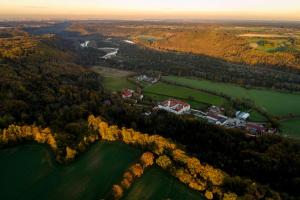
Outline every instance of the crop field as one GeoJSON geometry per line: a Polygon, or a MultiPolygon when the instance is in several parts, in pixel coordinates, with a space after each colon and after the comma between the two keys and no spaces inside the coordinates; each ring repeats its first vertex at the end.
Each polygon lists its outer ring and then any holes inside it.
{"type": "MultiPolygon", "coordinates": [[[[58,165],[53,157],[53,153],[46,147],[41,145],[26,145],[0,150],[0,199],[19,200],[62,199],[79,200],[83,199],[90,200],[107,199],[113,184],[118,183],[122,178],[123,173],[128,169],[128,167],[137,161],[141,155],[141,151],[126,144],[118,143],[99,142],[89,148],[89,150],[80,156],[77,161],[66,166],[58,165]]],[[[134,191],[141,187],[145,187],[146,191],[130,192],[126,195],[126,199],[141,199],[142,195],[148,195],[148,199],[152,197],[173,197],[181,200],[184,196],[188,199],[195,199],[202,195],[190,189],[166,172],[158,168],[154,167],[145,173],[145,177],[141,177],[133,188],[134,191]]]]}
{"type": "Polygon", "coordinates": [[[196,88],[203,89],[219,93],[223,93],[230,96],[234,97],[247,98],[253,100],[256,104],[264,109],[271,114],[278,116],[285,116],[291,114],[300,115],[300,93],[289,93],[276,91],[272,91],[265,89],[246,89],[242,87],[235,85],[231,84],[214,82],[205,80],[200,80],[189,78],[184,78],[173,76],[168,76],[162,78],[165,80],[172,81],[180,84],[190,86],[196,88]]]}
{"type": "Polygon", "coordinates": [[[120,91],[125,88],[134,89],[137,87],[132,83],[127,80],[127,77],[133,74],[132,72],[128,71],[111,68],[106,67],[102,67],[96,66],[97,67],[93,67],[93,71],[100,74],[103,78],[103,85],[106,90],[113,91],[120,91]]]}
{"type": "Polygon", "coordinates": [[[220,97],[196,90],[172,85],[159,82],[159,83],[149,86],[144,89],[145,95],[150,96],[157,100],[164,100],[171,97],[185,100],[190,103],[191,103],[192,106],[200,106],[204,104],[217,105],[221,105],[225,103],[226,101],[225,99],[220,97]]]}
{"type": "Polygon", "coordinates": [[[184,200],[197,200],[204,199],[206,198],[201,198],[201,194],[197,192],[190,189],[182,183],[179,182],[173,177],[157,167],[152,167],[151,169],[147,170],[143,176],[136,181],[125,196],[124,200],[142,200],[140,199],[147,200],[156,199],[160,200],[161,199],[184,200]]]}

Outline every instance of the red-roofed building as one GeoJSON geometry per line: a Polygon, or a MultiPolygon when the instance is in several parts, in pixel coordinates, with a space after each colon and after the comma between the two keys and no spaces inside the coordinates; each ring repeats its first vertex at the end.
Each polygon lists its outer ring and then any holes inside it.
{"type": "Polygon", "coordinates": [[[159,108],[167,111],[170,112],[177,114],[182,114],[190,110],[190,105],[182,101],[174,99],[170,99],[165,101],[164,101],[159,104],[158,107],[159,108]]]}
{"type": "Polygon", "coordinates": [[[124,89],[121,94],[123,99],[131,98],[133,95],[134,91],[129,89],[124,89]]]}

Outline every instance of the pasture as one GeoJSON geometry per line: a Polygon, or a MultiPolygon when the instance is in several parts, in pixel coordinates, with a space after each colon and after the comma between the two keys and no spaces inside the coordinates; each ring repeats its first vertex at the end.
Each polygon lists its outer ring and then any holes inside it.
{"type": "Polygon", "coordinates": [[[179,84],[188,86],[200,89],[204,89],[210,91],[221,93],[234,97],[245,98],[253,100],[257,105],[264,109],[269,113],[273,115],[280,116],[286,116],[290,114],[300,115],[300,93],[291,93],[271,90],[269,89],[246,89],[237,85],[224,83],[214,82],[206,80],[195,79],[191,78],[187,78],[172,76],[166,76],[162,78],[165,80],[175,82],[179,84]]]}
{"type": "Polygon", "coordinates": [[[124,200],[142,200],[140,199],[147,200],[162,199],[183,200],[196,200],[205,199],[201,194],[197,192],[190,189],[182,183],[178,181],[175,177],[173,177],[166,172],[161,169],[157,167],[153,167],[147,170],[146,170],[144,175],[135,182],[129,190],[127,194],[125,195],[124,200]]]}
{"type": "Polygon", "coordinates": [[[119,181],[124,171],[133,163],[138,159],[141,153],[139,150],[127,145],[119,143],[112,143],[100,142],[94,145],[75,162],[67,166],[58,165],[52,157],[53,153],[43,146],[37,145],[25,145],[0,151],[0,199],[26,199],[30,200],[39,199],[73,199],[71,200],[82,199],[90,200],[106,198],[111,189],[113,184],[119,181]]]}
{"type": "Polygon", "coordinates": [[[117,78],[115,77],[104,77],[103,81],[103,85],[105,89],[110,91],[115,92],[120,91],[125,88],[134,89],[136,89],[136,86],[132,83],[128,81],[126,77],[117,78]]]}
{"type": "Polygon", "coordinates": [[[184,100],[190,103],[194,107],[206,105],[221,105],[225,103],[226,101],[225,99],[220,97],[196,90],[178,86],[168,84],[160,82],[158,83],[144,88],[144,92],[146,96],[150,96],[154,98],[156,100],[164,100],[171,97],[184,100]]]}
{"type": "MultiPolygon", "coordinates": [[[[134,163],[139,159],[142,152],[138,149],[122,143],[98,142],[90,147],[86,152],[79,156],[75,162],[65,166],[57,164],[53,156],[54,154],[46,147],[42,145],[29,144],[0,150],[0,199],[19,200],[61,199],[72,200],[91,200],[108,199],[110,193],[113,185],[121,180],[124,172],[134,163]]],[[[133,187],[125,197],[127,199],[140,199],[146,195],[144,199],[151,199],[155,197],[162,199],[165,197],[171,197],[175,199],[198,199],[202,195],[190,189],[166,172],[156,167],[147,170],[145,174],[134,183],[133,187]],[[143,187],[145,190],[139,191],[143,187]]]]}
{"type": "Polygon", "coordinates": [[[103,67],[97,66],[92,68],[93,71],[99,74],[103,77],[103,85],[105,89],[112,92],[116,91],[120,91],[125,88],[134,89],[136,89],[136,86],[132,83],[127,80],[127,77],[132,75],[134,73],[129,71],[116,69],[115,68],[103,67]]]}

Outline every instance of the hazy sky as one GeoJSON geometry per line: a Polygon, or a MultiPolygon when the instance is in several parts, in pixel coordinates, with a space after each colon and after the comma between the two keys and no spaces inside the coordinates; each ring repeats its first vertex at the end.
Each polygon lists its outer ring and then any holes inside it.
{"type": "Polygon", "coordinates": [[[219,18],[230,19],[257,19],[300,20],[300,0],[0,0],[0,16],[5,17],[28,16],[43,16],[83,18],[136,18],[140,19],[145,18],[190,18],[213,19],[219,18]]]}

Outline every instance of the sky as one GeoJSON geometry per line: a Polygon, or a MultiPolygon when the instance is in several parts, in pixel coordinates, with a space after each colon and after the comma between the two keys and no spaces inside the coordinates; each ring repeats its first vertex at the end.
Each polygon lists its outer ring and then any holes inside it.
{"type": "Polygon", "coordinates": [[[1,18],[52,17],[87,19],[89,18],[102,19],[232,19],[287,20],[295,20],[300,21],[300,0],[0,0],[0,16],[1,18]]]}

